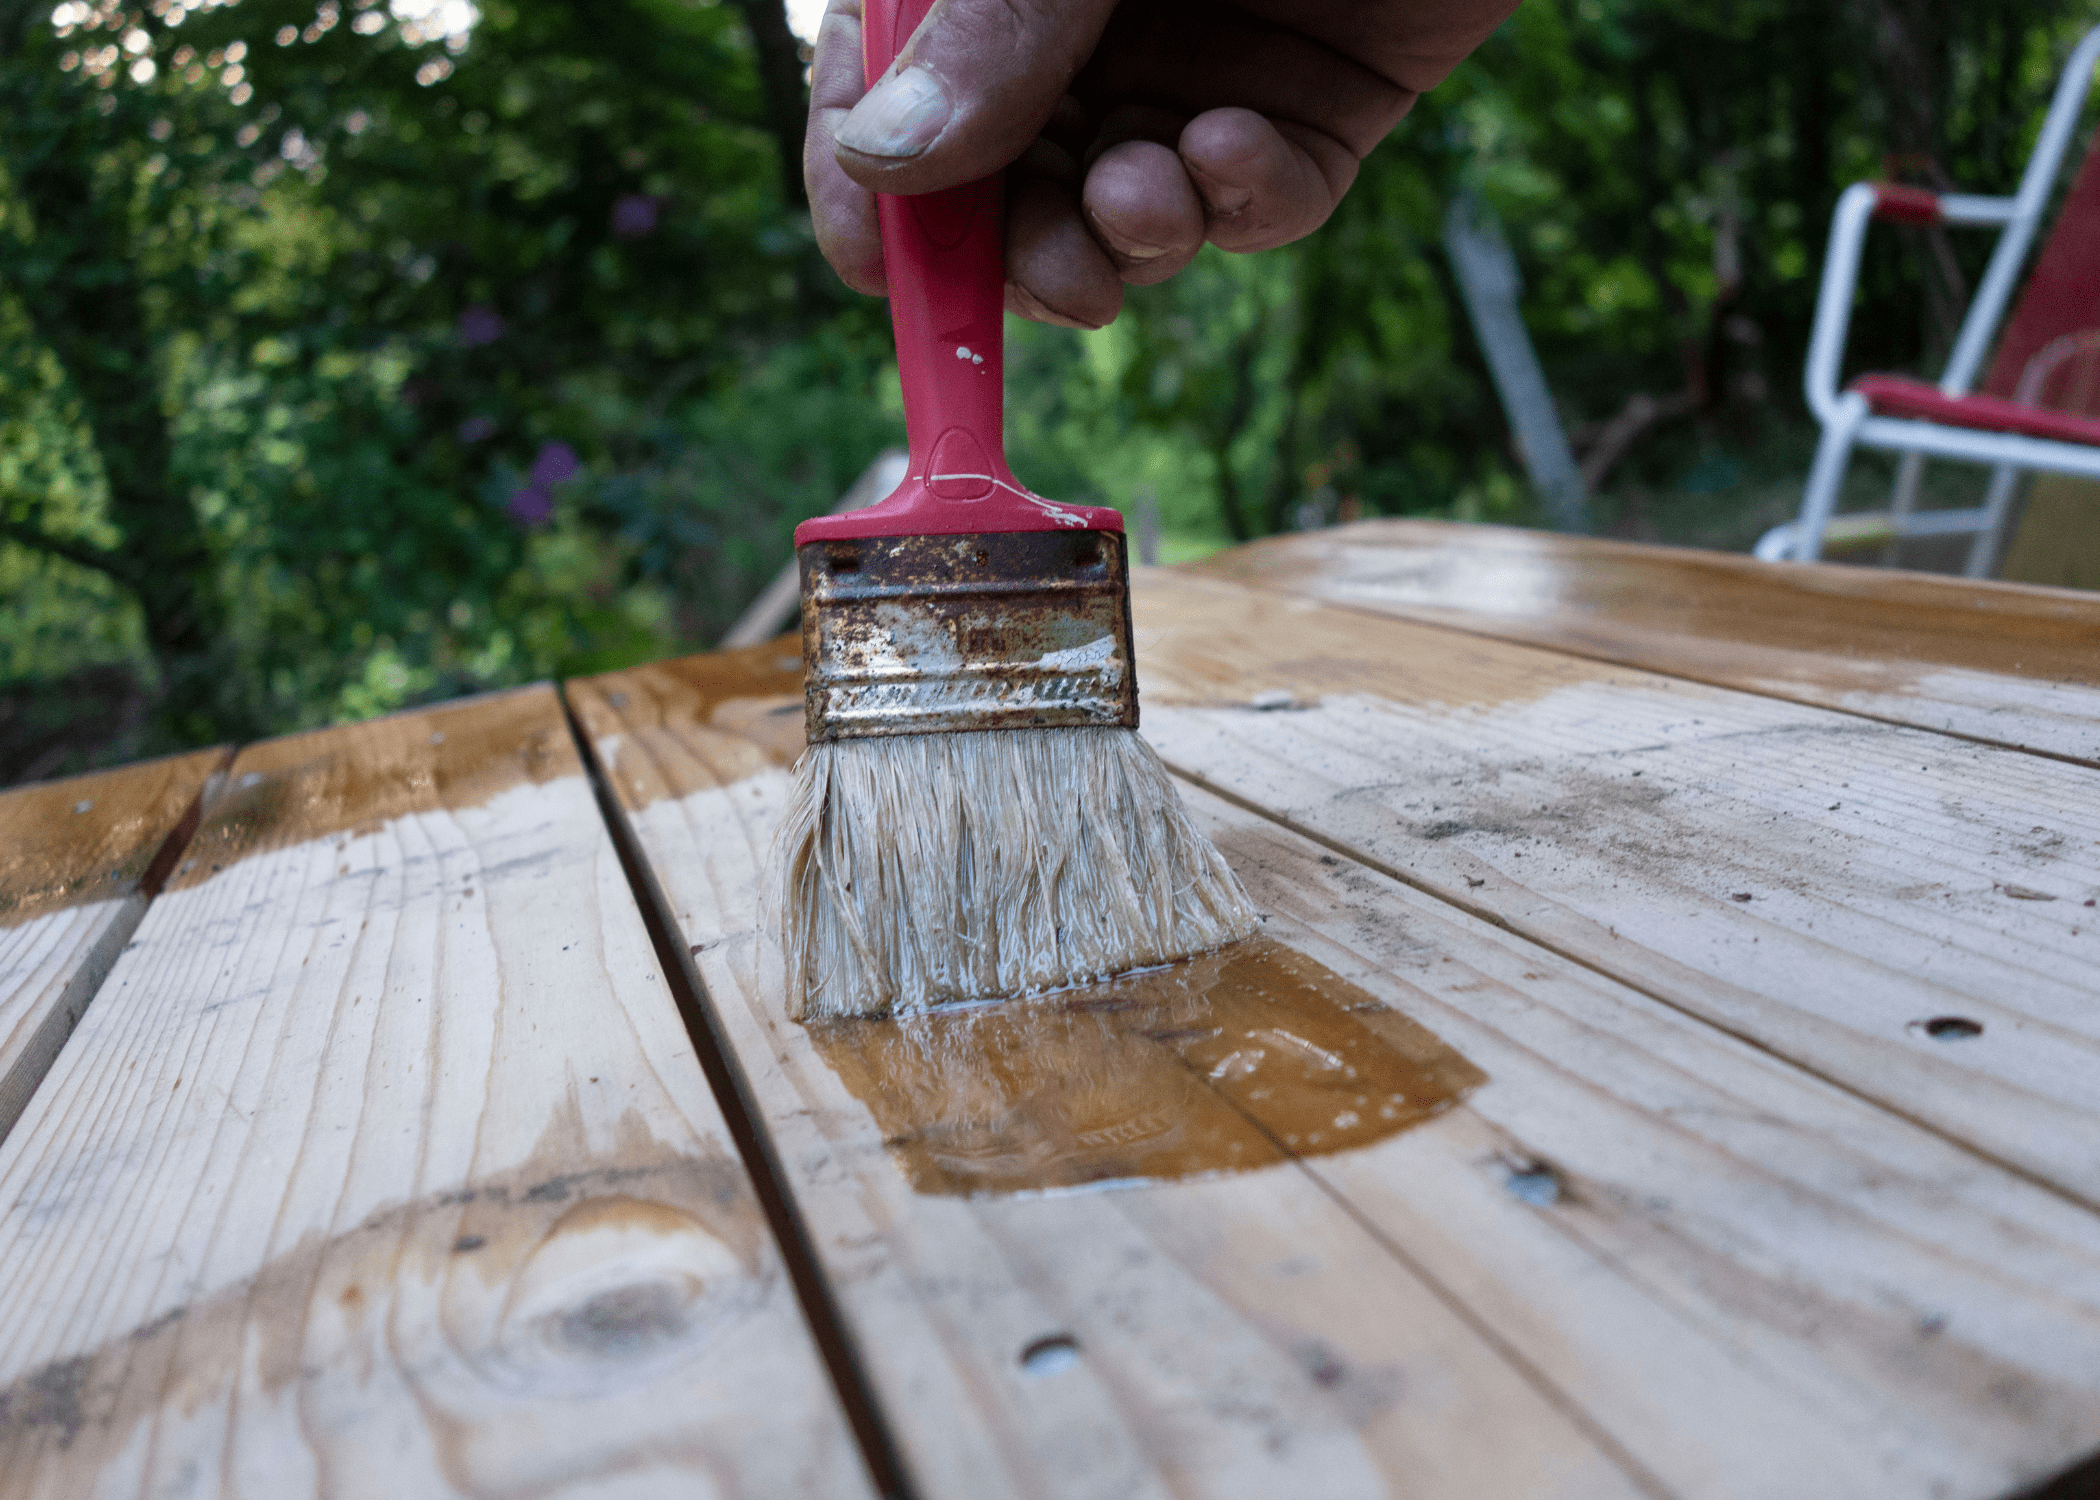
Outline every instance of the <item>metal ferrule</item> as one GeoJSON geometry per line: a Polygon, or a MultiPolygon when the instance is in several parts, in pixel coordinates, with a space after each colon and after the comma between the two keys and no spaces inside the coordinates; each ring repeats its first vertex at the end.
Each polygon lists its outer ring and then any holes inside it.
{"type": "Polygon", "coordinates": [[[1135,727],[1138,722],[1125,542],[1121,533],[1088,530],[887,537],[812,542],[797,550],[802,590],[807,736],[810,742],[869,736],[1079,725],[1135,727]]]}

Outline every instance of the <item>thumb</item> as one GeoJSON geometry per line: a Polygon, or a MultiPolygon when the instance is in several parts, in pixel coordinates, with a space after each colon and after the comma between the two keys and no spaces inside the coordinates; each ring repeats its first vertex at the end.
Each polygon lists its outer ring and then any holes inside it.
{"type": "MultiPolygon", "coordinates": [[[[835,155],[847,174],[866,188],[889,193],[925,193],[989,175],[1018,158],[1038,136],[1090,56],[1115,6],[1115,0],[938,0],[889,68],[840,123],[835,138],[835,155]]],[[[864,0],[870,25],[877,6],[898,6],[904,0],[864,0]]]]}

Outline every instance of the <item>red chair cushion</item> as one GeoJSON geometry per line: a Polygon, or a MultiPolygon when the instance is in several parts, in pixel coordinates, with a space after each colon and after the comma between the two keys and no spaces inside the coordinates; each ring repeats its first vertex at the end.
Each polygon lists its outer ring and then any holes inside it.
{"type": "Polygon", "coordinates": [[[1866,375],[1854,381],[1849,388],[1863,395],[1876,415],[1920,419],[1952,426],[2100,446],[2100,419],[2023,405],[2000,397],[1985,395],[1947,397],[1934,384],[1890,375],[1866,375]]]}
{"type": "Polygon", "coordinates": [[[1991,396],[2011,398],[2033,357],[2059,336],[2082,329],[2100,327],[2100,133],[2096,133],[2001,336],[1990,370],[1979,388],[1991,396]]]}

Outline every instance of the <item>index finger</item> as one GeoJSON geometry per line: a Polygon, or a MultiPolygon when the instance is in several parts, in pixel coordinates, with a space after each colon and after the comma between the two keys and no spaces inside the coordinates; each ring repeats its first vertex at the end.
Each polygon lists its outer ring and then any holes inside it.
{"type": "Polygon", "coordinates": [[[886,276],[873,192],[850,179],[839,163],[833,144],[838,125],[865,94],[861,41],[862,0],[832,0],[822,20],[812,62],[811,103],[803,150],[804,181],[819,249],[850,288],[877,296],[886,292],[886,276]]]}

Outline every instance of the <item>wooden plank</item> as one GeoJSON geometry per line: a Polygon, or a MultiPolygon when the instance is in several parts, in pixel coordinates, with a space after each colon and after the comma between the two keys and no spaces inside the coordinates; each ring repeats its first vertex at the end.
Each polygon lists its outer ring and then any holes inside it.
{"type": "Polygon", "coordinates": [[[154,890],[195,822],[208,781],[232,756],[222,747],[0,792],[0,1139],[6,1136],[145,912],[154,890]]]}
{"type": "Polygon", "coordinates": [[[868,1495],[866,1476],[757,1201],[692,1051],[552,691],[543,687],[246,748],[166,889],[0,1154],[0,1495],[868,1495]]]}
{"type": "MultiPolygon", "coordinates": [[[[1323,1349],[1317,1371],[1346,1387],[1420,1337],[1420,1324],[1380,1315],[1381,1256],[1394,1257],[1601,1440],[1649,1495],[1986,1497],[2045,1474],[2100,1441],[2100,1219],[1707,1025],[1194,788],[1189,800],[1269,914],[1268,936],[1313,956],[1392,1008],[1373,1024],[1419,1024],[1455,1043],[1488,1081],[1434,1122],[1371,1147],[1200,1185],[1157,1185],[1079,1197],[959,1199],[908,1194],[915,1149],[876,1150],[891,1124],[826,1079],[827,1045],[779,1019],[778,985],[752,960],[755,869],[800,735],[793,654],[777,648],[669,663],[569,686],[745,1062],[801,1204],[930,1495],[1019,1489],[978,1446],[1036,1441],[1028,1382],[998,1364],[1042,1330],[1070,1331],[1111,1402],[1063,1392],[1091,1422],[1089,1455],[1130,1475],[1165,1468],[1188,1493],[1350,1493],[1309,1463],[1286,1478],[1213,1459],[1191,1476],[1174,1438],[1210,1440],[1279,1386],[1292,1350],[1323,1349]],[[1346,1344],[1300,1302],[1314,1290],[1231,1268],[1278,1254],[1270,1215],[1283,1216],[1299,1273],[1345,1274],[1365,1327],[1346,1344]],[[1233,1325],[1253,1316],[1270,1331],[1266,1371],[1233,1325]],[[1347,1216],[1298,1195],[1296,1171],[1320,1181],[1347,1216]],[[1167,1351],[1192,1367],[1135,1379],[1167,1351]],[[1235,1378],[1237,1399],[1203,1381],[1215,1369],[1235,1378]],[[963,1409],[992,1431],[955,1426],[963,1409]],[[1188,1408],[1213,1414],[1190,1433],[1188,1408]]],[[[1479,1446],[1526,1442],[1527,1410],[1429,1401],[1405,1414],[1479,1446]]],[[[1319,1410],[1293,1392],[1281,1415],[1310,1426],[1319,1410]]],[[[1093,1475],[1069,1472],[1053,1493],[1087,1492],[1093,1475]]],[[[1469,1475],[1459,1493],[1520,1494],[1469,1475]]],[[[1388,1429],[1358,1439],[1376,1457],[1397,1439],[1388,1429]]]]}
{"type": "MultiPolygon", "coordinates": [[[[1098,1190],[974,1195],[918,1190],[886,1145],[912,1153],[804,1028],[785,1020],[777,954],[757,933],[757,883],[801,735],[798,662],[787,645],[643,667],[565,687],[635,833],[747,1082],[912,1477],[927,1500],[1004,1495],[1055,1497],[1625,1495],[1660,1491],[1395,1256],[1265,1136],[1274,1169],[1098,1190]]],[[[982,1050],[949,1067],[936,1047],[919,1088],[991,1099],[967,1119],[1045,1108],[1095,1139],[1148,1129],[1143,1110],[1173,1087],[1168,1064],[1118,1079],[1109,1050],[1035,1061],[1038,1074],[1071,1080],[1078,1094],[1009,1095],[1009,1069],[1029,1067],[1025,1041],[992,1065],[982,1050]]],[[[1187,1139],[1220,1123],[1222,1107],[1186,1121],[1187,1139]]]]}
{"type": "Polygon", "coordinates": [[[1990,742],[2100,763],[2100,597],[2075,591],[1828,565],[1764,564],[1748,557],[1444,522],[1380,520],[1267,540],[1221,554],[1200,566],[1217,576],[1390,616],[1423,621],[1990,742]]]}
{"type": "Polygon", "coordinates": [[[2085,767],[1476,637],[1342,611],[1191,574],[1151,572],[1134,583],[1145,730],[1174,768],[1527,937],[1737,1034],[2093,1205],[2100,1194],[2100,911],[2100,779],[2085,767]]]}
{"type": "Polygon", "coordinates": [[[1530,1361],[1674,1491],[1686,1495],[1996,1497],[2045,1477],[2100,1447],[2100,1219],[1768,1054],[1194,788],[1188,800],[1267,915],[1267,934],[1309,954],[1454,1045],[1489,1074],[1489,1082],[1432,1127],[1304,1164],[1371,1226],[1530,1361]]]}

